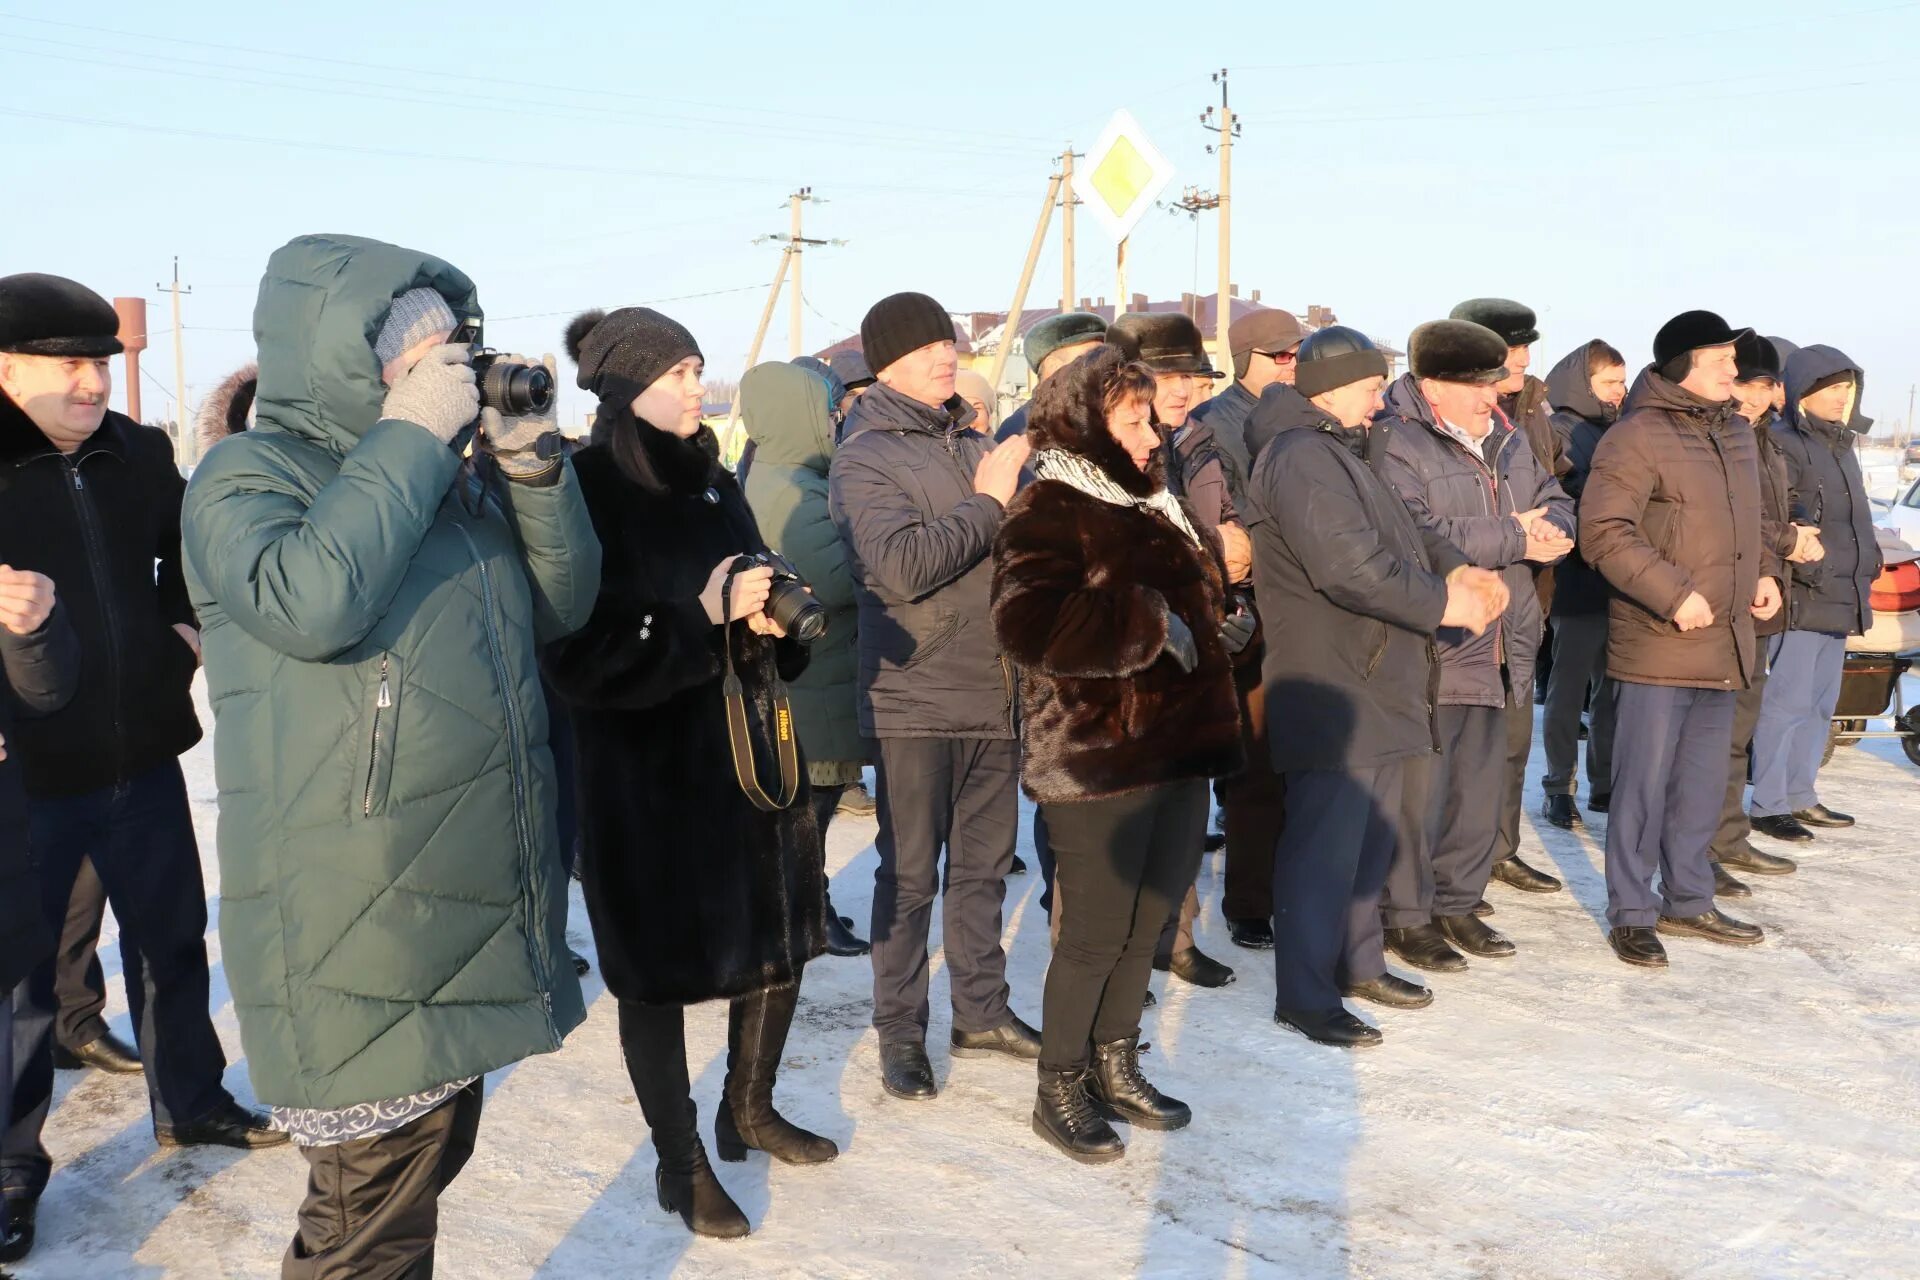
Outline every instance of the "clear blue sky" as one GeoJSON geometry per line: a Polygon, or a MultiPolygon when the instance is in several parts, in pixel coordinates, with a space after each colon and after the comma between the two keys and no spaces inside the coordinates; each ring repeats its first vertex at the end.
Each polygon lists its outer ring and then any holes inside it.
{"type": "MultiPolygon", "coordinates": [[[[716,373],[739,372],[778,252],[752,237],[786,229],[785,194],[807,184],[831,202],[808,208],[807,233],[849,241],[807,255],[808,350],[851,332],[872,300],[899,288],[929,291],[954,311],[1007,307],[1054,155],[1070,140],[1085,149],[1114,107],[1129,107],[1177,168],[1175,184],[1217,185],[1198,113],[1217,98],[1209,73],[1226,65],[1245,127],[1235,162],[1235,278],[1296,310],[1316,301],[1388,341],[1476,293],[1516,296],[1542,313],[1539,371],[1588,337],[1606,336],[1638,363],[1665,317],[1696,305],[1797,341],[1840,345],[1868,368],[1866,411],[1887,422],[1906,415],[1916,347],[1920,0],[1808,3],[988,5],[943,10],[903,5],[262,4],[207,0],[67,6],[0,0],[0,114],[7,180],[0,202],[0,270],[69,273],[108,295],[147,293],[156,334],[170,324],[156,284],[178,253],[187,283],[188,399],[249,356],[253,291],[270,250],[303,231],[357,232],[438,252],[477,278],[494,346],[554,352],[566,317],[584,306],[652,302],[694,329],[716,373]]],[[[1215,224],[1155,211],[1134,236],[1130,287],[1159,297],[1214,288],[1215,224]]],[[[1079,293],[1113,295],[1112,247],[1089,218],[1080,229],[1079,293]]],[[[172,384],[170,337],[155,339],[147,414],[165,413],[172,384]]],[[[1048,241],[1031,305],[1049,305],[1061,278],[1057,231],[1048,241]]],[[[767,350],[788,350],[784,304],[767,350]]]]}

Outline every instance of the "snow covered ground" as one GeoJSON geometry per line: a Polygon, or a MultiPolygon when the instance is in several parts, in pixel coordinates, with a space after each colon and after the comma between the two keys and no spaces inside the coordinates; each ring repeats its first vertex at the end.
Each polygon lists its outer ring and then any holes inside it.
{"type": "MultiPolygon", "coordinates": [[[[1768,926],[1768,942],[1749,952],[1672,939],[1672,969],[1653,974],[1619,964],[1603,944],[1599,832],[1561,834],[1533,818],[1524,854],[1569,879],[1572,892],[1537,899],[1494,887],[1495,921],[1521,948],[1517,959],[1432,978],[1439,998],[1427,1011],[1380,1014],[1387,1045],[1360,1055],[1316,1047],[1271,1025],[1272,971],[1228,942],[1217,914],[1219,863],[1205,867],[1202,947],[1240,969],[1236,986],[1204,992],[1155,976],[1162,1002],[1146,1019],[1151,1078],[1195,1106],[1196,1123],[1183,1133],[1131,1135],[1127,1160],[1094,1170],[1069,1163],[1028,1132],[1033,1072],[1010,1062],[947,1063],[944,977],[936,971],[932,1038],[943,1094],[930,1105],[892,1101],[878,1088],[865,961],[824,960],[810,969],[779,1093],[788,1115],[839,1140],[844,1156],[823,1169],[770,1168],[763,1155],[720,1170],[757,1229],[744,1243],[696,1242],[652,1201],[652,1149],[619,1062],[613,1003],[589,977],[590,1018],[563,1050],[493,1076],[477,1154],[443,1204],[440,1274],[449,1277],[757,1276],[1608,1277],[1920,1276],[1920,816],[1920,772],[1884,741],[1841,751],[1824,776],[1824,799],[1861,817],[1861,827],[1811,845],[1798,876],[1760,882],[1759,897],[1734,909],[1768,926]]],[[[41,1242],[22,1277],[234,1277],[276,1275],[305,1175],[294,1151],[156,1153],[139,1080],[65,1073],[47,1139],[59,1166],[41,1212],[41,1242]]],[[[1048,946],[1036,875],[1012,880],[1006,913],[1015,1006],[1035,1023],[1048,946]]],[[[829,840],[836,904],[859,919],[869,909],[874,824],[840,819],[829,840]]],[[[723,1069],[725,1009],[714,1005],[690,1016],[698,1102],[708,1129],[723,1069]]],[[[188,760],[210,891],[217,891],[210,751],[188,760]]],[[[232,1055],[229,1086],[250,1098],[217,942],[210,934],[217,1025],[232,1055]]],[[[105,947],[119,1028],[126,1029],[115,948],[105,947]]],[[[576,944],[592,949],[576,899],[576,944]]]]}

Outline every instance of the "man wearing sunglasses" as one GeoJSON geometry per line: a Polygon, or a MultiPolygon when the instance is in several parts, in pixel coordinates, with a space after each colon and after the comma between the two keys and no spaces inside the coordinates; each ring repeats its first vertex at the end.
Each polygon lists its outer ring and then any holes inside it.
{"type": "Polygon", "coordinates": [[[1194,409],[1189,417],[1196,423],[1204,423],[1213,433],[1224,455],[1232,495],[1237,504],[1244,496],[1245,480],[1251,473],[1254,452],[1246,438],[1246,422],[1267,386],[1293,383],[1296,353],[1307,332],[1299,320],[1289,312],[1278,309],[1261,309],[1244,315],[1230,326],[1228,338],[1234,365],[1235,382],[1194,409]]]}

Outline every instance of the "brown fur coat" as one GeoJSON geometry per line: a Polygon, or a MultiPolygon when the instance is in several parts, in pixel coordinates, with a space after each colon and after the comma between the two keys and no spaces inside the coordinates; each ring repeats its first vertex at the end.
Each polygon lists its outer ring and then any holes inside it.
{"type": "MultiPolygon", "coordinates": [[[[995,542],[993,617],[1002,650],[1021,667],[1024,790],[1038,802],[1066,802],[1107,797],[1183,780],[1231,775],[1243,765],[1230,657],[1218,633],[1225,602],[1224,566],[1216,539],[1199,549],[1165,517],[1099,500],[1057,480],[1038,480],[1015,497],[995,542]],[[1193,634],[1200,661],[1190,674],[1162,653],[1169,610],[1183,619],[1193,634]]],[[[1163,485],[1164,460],[1156,454],[1151,474],[1142,474],[1107,432],[1102,404],[1104,388],[1123,361],[1112,349],[1092,353],[1041,385],[1029,418],[1033,448],[1079,453],[1134,496],[1147,496],[1163,485]]]]}

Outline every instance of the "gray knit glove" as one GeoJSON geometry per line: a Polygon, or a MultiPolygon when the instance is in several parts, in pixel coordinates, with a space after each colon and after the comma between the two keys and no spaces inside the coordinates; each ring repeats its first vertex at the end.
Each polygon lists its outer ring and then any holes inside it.
{"type": "Polygon", "coordinates": [[[407,371],[389,391],[382,405],[382,419],[398,419],[420,425],[444,443],[451,443],[455,435],[476,419],[480,405],[475,373],[468,363],[469,346],[462,344],[444,344],[432,349],[407,371]]]}

